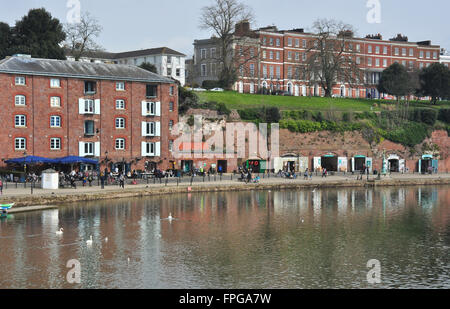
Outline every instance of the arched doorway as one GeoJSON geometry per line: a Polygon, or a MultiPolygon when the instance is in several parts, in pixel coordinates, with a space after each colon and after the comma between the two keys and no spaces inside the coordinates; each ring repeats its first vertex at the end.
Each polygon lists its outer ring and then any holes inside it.
{"type": "Polygon", "coordinates": [[[307,89],[306,85],[302,85],[302,96],[307,96],[307,89]]]}
{"type": "Polygon", "coordinates": [[[250,83],[250,93],[253,94],[254,94],[255,90],[254,87],[254,83],[250,83]]]}
{"type": "Polygon", "coordinates": [[[319,87],[320,86],[316,85],[314,87],[314,96],[317,96],[315,97],[319,96],[319,87]]]}
{"type": "Polygon", "coordinates": [[[239,93],[243,93],[244,89],[244,85],[242,81],[240,81],[239,84],[239,93]]]}
{"type": "Polygon", "coordinates": [[[297,85],[295,85],[294,90],[294,94],[295,96],[299,96],[299,86],[297,85]]]}
{"type": "Polygon", "coordinates": [[[340,95],[341,97],[345,97],[345,90],[346,90],[344,85],[342,85],[340,89],[340,95]]]}
{"type": "Polygon", "coordinates": [[[287,85],[287,90],[290,95],[293,95],[293,87],[292,83],[289,82],[287,85]]]}

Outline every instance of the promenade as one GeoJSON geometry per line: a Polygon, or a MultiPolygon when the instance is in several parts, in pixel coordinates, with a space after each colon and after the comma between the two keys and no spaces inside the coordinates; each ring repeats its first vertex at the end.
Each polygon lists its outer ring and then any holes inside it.
{"type": "Polygon", "coordinates": [[[301,177],[294,179],[280,178],[272,175],[269,179],[266,174],[257,184],[248,184],[238,181],[238,175],[225,174],[221,177],[217,176],[212,178],[198,176],[193,178],[189,177],[177,179],[173,178],[157,180],[141,180],[135,185],[131,185],[132,180],[127,180],[124,190],[117,185],[108,185],[102,190],[95,181],[92,187],[78,185],[76,189],[45,190],[34,187],[32,195],[29,183],[25,189],[24,184],[20,184],[8,183],[8,187],[3,189],[3,193],[0,197],[0,203],[16,203],[15,208],[48,205],[52,207],[57,207],[67,203],[121,198],[128,198],[181,193],[208,192],[251,190],[287,189],[345,187],[386,186],[431,185],[443,185],[450,184],[450,174],[421,175],[417,174],[393,174],[389,176],[382,176],[380,181],[376,176],[371,175],[368,182],[366,175],[362,180],[358,180],[358,175],[350,175],[352,174],[325,177],[315,176],[311,179],[305,180],[301,177]]]}

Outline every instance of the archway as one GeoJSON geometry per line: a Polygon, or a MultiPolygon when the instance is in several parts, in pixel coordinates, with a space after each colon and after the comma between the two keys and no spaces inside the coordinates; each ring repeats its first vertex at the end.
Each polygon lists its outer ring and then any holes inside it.
{"type": "Polygon", "coordinates": [[[294,89],[295,96],[299,96],[299,86],[297,85],[296,84],[294,88],[295,90],[294,89]]]}
{"type": "Polygon", "coordinates": [[[340,89],[340,95],[341,97],[345,97],[345,90],[346,90],[344,85],[342,85],[340,89]]]}
{"type": "Polygon", "coordinates": [[[290,95],[294,94],[293,93],[293,87],[292,83],[289,82],[287,85],[287,90],[290,95]]]}
{"type": "Polygon", "coordinates": [[[328,172],[338,172],[338,157],[332,154],[330,154],[321,157],[321,165],[323,169],[327,169],[328,172]]]}
{"type": "Polygon", "coordinates": [[[307,89],[306,85],[302,85],[302,96],[307,96],[307,89]]]}

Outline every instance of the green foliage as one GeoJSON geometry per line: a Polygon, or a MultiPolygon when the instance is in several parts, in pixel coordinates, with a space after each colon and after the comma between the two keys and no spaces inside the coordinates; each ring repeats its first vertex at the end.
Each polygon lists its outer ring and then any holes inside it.
{"type": "Polygon", "coordinates": [[[139,67],[143,69],[157,74],[157,69],[155,65],[147,62],[143,62],[145,63],[142,63],[139,67]]]}
{"type": "Polygon", "coordinates": [[[224,103],[212,102],[204,102],[206,103],[197,104],[195,107],[203,109],[213,110],[217,111],[220,115],[230,115],[231,111],[231,110],[228,109],[224,103]]]}
{"type": "Polygon", "coordinates": [[[440,109],[439,112],[438,116],[438,120],[442,121],[446,123],[450,123],[450,109],[440,109]]]}
{"type": "Polygon", "coordinates": [[[58,19],[52,17],[50,13],[43,8],[39,9],[33,9],[29,11],[28,15],[24,16],[21,20],[17,21],[15,26],[12,30],[12,40],[9,52],[11,54],[20,53],[25,54],[29,54],[33,57],[37,58],[60,59],[66,59],[64,50],[61,46],[61,43],[65,40],[66,36],[62,25],[58,19]]]}
{"type": "Polygon", "coordinates": [[[1,22],[0,23],[0,59],[2,59],[11,54],[9,52],[11,45],[11,39],[12,41],[11,34],[11,30],[8,24],[1,22]]]}
{"type": "Polygon", "coordinates": [[[420,94],[424,96],[430,96],[432,99],[432,103],[436,103],[439,98],[450,98],[450,69],[446,66],[442,64],[438,63],[434,63],[421,71],[419,76],[421,85],[420,94]]]}
{"type": "Polygon", "coordinates": [[[179,91],[179,114],[182,115],[186,113],[189,109],[198,107],[197,106],[199,101],[197,95],[193,92],[188,90],[183,87],[178,87],[179,91]]]}
{"type": "Polygon", "coordinates": [[[204,80],[202,84],[202,88],[204,88],[208,90],[215,88],[219,88],[222,87],[221,83],[220,81],[210,80],[204,80]]]}
{"type": "Polygon", "coordinates": [[[384,137],[394,142],[399,143],[406,146],[413,147],[419,144],[428,137],[429,134],[427,126],[421,123],[411,122],[393,130],[385,131],[384,137]]]}
{"type": "Polygon", "coordinates": [[[436,122],[438,117],[438,111],[434,109],[421,109],[417,108],[410,111],[409,118],[411,121],[420,122],[424,123],[431,126],[435,125],[436,122]]]}
{"type": "Polygon", "coordinates": [[[195,123],[195,119],[193,115],[190,115],[190,116],[187,121],[187,124],[192,127],[192,125],[193,127],[195,123]]]}
{"type": "Polygon", "coordinates": [[[262,106],[264,107],[246,109],[238,110],[238,112],[242,120],[269,123],[277,123],[280,121],[281,117],[279,109],[276,107],[270,107],[262,106]]]}
{"type": "Polygon", "coordinates": [[[359,113],[355,113],[355,116],[354,116],[356,120],[361,120],[365,119],[374,120],[378,118],[378,115],[374,112],[370,112],[364,111],[366,112],[359,113]]]}
{"type": "Polygon", "coordinates": [[[379,92],[383,93],[387,93],[398,97],[403,96],[414,93],[415,87],[412,76],[407,70],[404,66],[398,63],[395,63],[383,71],[379,82],[378,87],[379,92]]]}
{"type": "Polygon", "coordinates": [[[357,123],[347,123],[328,121],[319,122],[310,120],[298,120],[289,119],[285,120],[280,120],[280,128],[288,129],[292,132],[303,133],[307,133],[325,131],[339,132],[354,131],[361,130],[363,124],[357,123]]]}

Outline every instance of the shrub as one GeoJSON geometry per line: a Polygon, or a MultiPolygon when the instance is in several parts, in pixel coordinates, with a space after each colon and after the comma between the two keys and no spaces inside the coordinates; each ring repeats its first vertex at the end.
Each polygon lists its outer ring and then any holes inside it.
{"type": "Polygon", "coordinates": [[[216,88],[220,88],[221,86],[221,85],[220,81],[210,80],[206,80],[202,82],[202,87],[209,90],[210,89],[216,88]]]}
{"type": "Polygon", "coordinates": [[[444,122],[446,123],[450,123],[450,109],[440,109],[439,111],[438,118],[439,120],[444,122]]]}
{"type": "Polygon", "coordinates": [[[409,115],[409,119],[412,121],[425,123],[426,124],[432,126],[436,123],[438,116],[438,111],[434,109],[425,108],[421,109],[417,108],[413,110],[412,110],[409,115]]]}
{"type": "Polygon", "coordinates": [[[384,133],[384,137],[394,142],[399,143],[406,146],[413,147],[421,143],[428,136],[428,132],[427,128],[424,124],[413,122],[408,123],[403,126],[393,130],[387,131],[384,133]]]}
{"type": "Polygon", "coordinates": [[[276,107],[262,107],[258,108],[253,108],[241,110],[237,110],[242,120],[261,122],[270,123],[279,123],[281,118],[280,112],[278,108],[276,107]]]}

